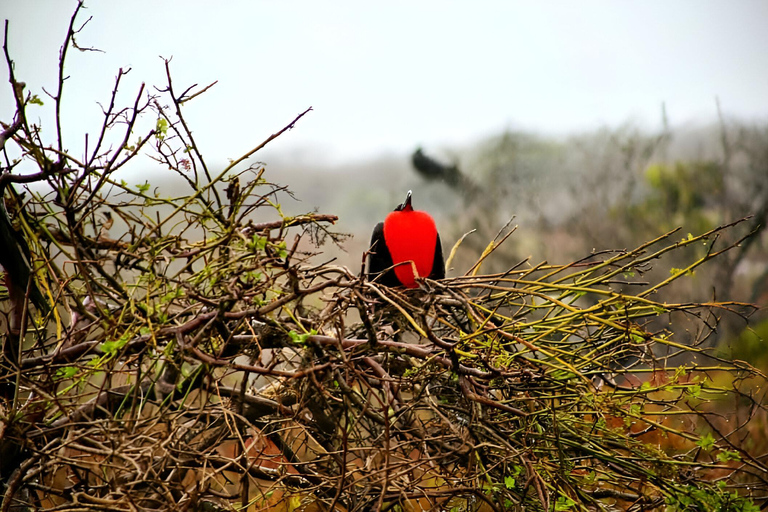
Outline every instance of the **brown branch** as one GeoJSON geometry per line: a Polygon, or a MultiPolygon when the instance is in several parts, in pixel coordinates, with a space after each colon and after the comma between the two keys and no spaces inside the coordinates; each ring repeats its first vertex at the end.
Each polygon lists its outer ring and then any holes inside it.
{"type": "Polygon", "coordinates": [[[257,231],[269,230],[273,229],[284,228],[299,225],[320,222],[327,222],[334,224],[338,220],[338,216],[334,215],[318,214],[308,214],[294,217],[289,217],[284,220],[253,224],[252,227],[257,231]]]}
{"type": "Polygon", "coordinates": [[[470,389],[468,381],[465,377],[460,375],[459,378],[459,383],[465,397],[480,404],[494,408],[522,417],[528,416],[528,414],[521,410],[477,394],[470,389]]]}
{"type": "Polygon", "coordinates": [[[2,125],[4,129],[0,135],[0,151],[4,148],[6,141],[16,133],[22,126],[22,120],[20,116],[17,116],[15,121],[11,125],[7,125],[3,122],[2,125]]]}

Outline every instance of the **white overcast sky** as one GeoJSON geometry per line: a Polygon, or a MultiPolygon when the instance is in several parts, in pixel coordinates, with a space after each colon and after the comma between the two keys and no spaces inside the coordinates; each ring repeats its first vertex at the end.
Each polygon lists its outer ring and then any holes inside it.
{"type": "MultiPolygon", "coordinates": [[[[275,150],[298,153],[304,151],[332,161],[352,160],[392,152],[411,151],[416,145],[439,146],[464,145],[508,127],[562,134],[603,125],[616,126],[629,119],[651,128],[659,126],[663,101],[673,124],[714,119],[718,96],[726,114],[744,119],[768,121],[768,2],[763,0],[616,1],[404,1],[370,2],[305,1],[91,0],[79,19],[94,18],[78,37],[79,45],[97,47],[107,53],[72,53],[68,68],[66,133],[75,138],[97,130],[100,110],[95,101],[107,101],[118,67],[132,67],[125,89],[127,103],[140,82],[162,86],[164,70],[159,56],[171,57],[176,88],[219,81],[216,86],[188,106],[189,120],[206,157],[236,158],[310,106],[315,109],[275,146],[275,150]]],[[[10,20],[10,48],[18,76],[34,92],[55,91],[56,61],[75,0],[0,0],[1,16],[10,20]]],[[[0,87],[0,119],[8,122],[14,112],[6,79],[0,87]]]]}

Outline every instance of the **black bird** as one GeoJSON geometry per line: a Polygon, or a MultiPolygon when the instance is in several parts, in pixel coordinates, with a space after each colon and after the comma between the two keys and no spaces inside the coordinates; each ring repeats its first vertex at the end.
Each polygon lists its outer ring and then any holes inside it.
{"type": "Polygon", "coordinates": [[[5,281],[9,291],[9,295],[14,307],[20,315],[21,310],[20,306],[25,296],[29,285],[29,297],[40,312],[47,313],[51,307],[37,286],[31,274],[31,263],[30,250],[23,237],[18,234],[14,229],[5,207],[4,202],[0,197],[0,264],[5,272],[5,281]]]}

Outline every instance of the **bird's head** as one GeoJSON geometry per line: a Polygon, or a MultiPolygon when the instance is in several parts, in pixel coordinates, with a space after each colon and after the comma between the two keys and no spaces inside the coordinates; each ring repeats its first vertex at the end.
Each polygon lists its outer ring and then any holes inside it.
{"type": "Polygon", "coordinates": [[[413,211],[413,208],[411,203],[412,199],[412,192],[413,191],[409,190],[406,197],[405,201],[394,209],[394,211],[413,211]]]}

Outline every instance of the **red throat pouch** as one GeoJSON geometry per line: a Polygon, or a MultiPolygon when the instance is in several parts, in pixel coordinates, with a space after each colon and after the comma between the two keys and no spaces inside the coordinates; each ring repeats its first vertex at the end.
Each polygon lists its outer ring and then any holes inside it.
{"type": "Polygon", "coordinates": [[[437,231],[435,223],[431,216],[423,211],[404,210],[391,212],[386,218],[384,224],[384,238],[395,265],[395,272],[398,279],[404,286],[412,288],[417,287],[413,270],[413,265],[407,262],[413,261],[419,277],[427,277],[432,273],[437,236],[437,231]]]}

